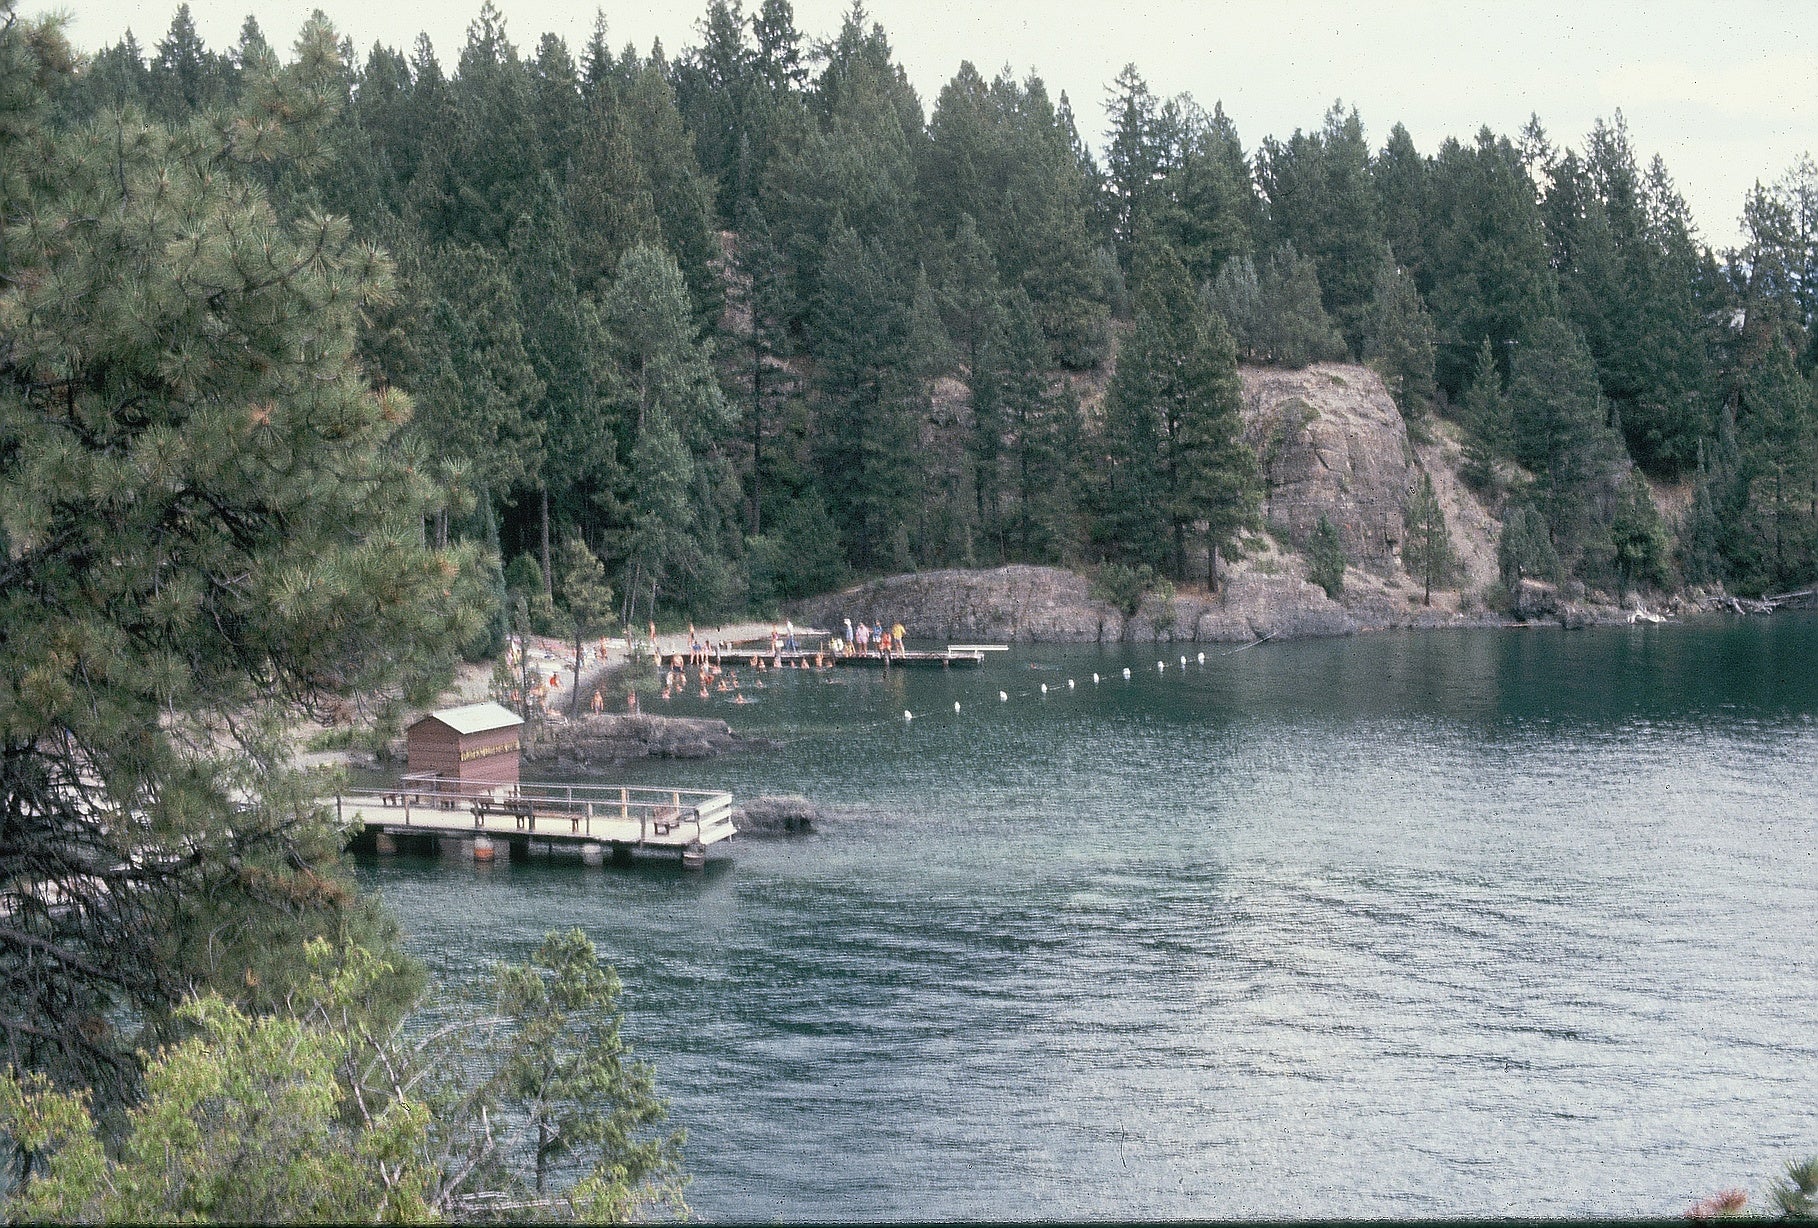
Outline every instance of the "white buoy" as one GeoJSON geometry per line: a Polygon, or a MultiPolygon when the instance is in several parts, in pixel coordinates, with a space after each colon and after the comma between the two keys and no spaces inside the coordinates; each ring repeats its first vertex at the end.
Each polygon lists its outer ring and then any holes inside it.
{"type": "Polygon", "coordinates": [[[1007,702],[1008,696],[1006,692],[1000,690],[999,694],[1000,702],[1007,702]]]}
{"type": "Polygon", "coordinates": [[[1179,658],[1180,664],[1183,668],[1187,663],[1187,658],[1184,654],[1179,658]]]}
{"type": "Polygon", "coordinates": [[[1070,678],[1068,681],[1068,687],[1070,690],[1075,688],[1075,680],[1070,678]]]}
{"type": "Polygon", "coordinates": [[[1197,658],[1198,664],[1203,665],[1205,662],[1205,655],[1203,651],[1197,654],[1197,658]]]}
{"type": "Polygon", "coordinates": [[[1100,677],[1098,673],[1094,672],[1092,679],[1094,686],[1098,685],[1100,682],[1100,677]]]}
{"type": "Polygon", "coordinates": [[[1132,677],[1132,673],[1129,667],[1125,667],[1122,672],[1124,680],[1128,680],[1132,677]]]}
{"type": "Polygon", "coordinates": [[[1041,683],[1040,690],[1043,695],[1045,695],[1048,693],[1048,687],[1046,683],[1041,683]]]}
{"type": "Polygon", "coordinates": [[[953,705],[955,713],[959,713],[961,709],[961,705],[959,701],[955,701],[953,705]]]}
{"type": "Polygon", "coordinates": [[[1158,673],[1165,672],[1165,662],[1159,661],[1155,664],[1157,664],[1158,673]]]}
{"type": "Polygon", "coordinates": [[[908,710],[904,710],[903,715],[905,721],[907,722],[913,720],[913,714],[908,710]]]}

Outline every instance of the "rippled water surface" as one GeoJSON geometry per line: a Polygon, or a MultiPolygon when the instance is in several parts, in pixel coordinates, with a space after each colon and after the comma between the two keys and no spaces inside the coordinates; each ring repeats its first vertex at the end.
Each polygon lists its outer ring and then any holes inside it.
{"type": "Polygon", "coordinates": [[[1178,648],[1020,649],[975,672],[775,676],[756,706],[679,702],[677,714],[715,713],[781,747],[704,763],[639,765],[611,779],[805,794],[837,815],[808,837],[739,841],[702,876],[650,861],[625,870],[538,859],[490,868],[409,858],[365,863],[431,967],[459,979],[490,958],[522,958],[548,928],[582,925],[624,976],[629,1032],[688,1132],[689,1201],[704,1219],[793,1219],[1671,1214],[1723,1186],[1763,1190],[1786,1160],[1818,1151],[1818,619],[1796,616],[1715,627],[1392,635],[1214,651],[1181,669],[1178,648]]]}

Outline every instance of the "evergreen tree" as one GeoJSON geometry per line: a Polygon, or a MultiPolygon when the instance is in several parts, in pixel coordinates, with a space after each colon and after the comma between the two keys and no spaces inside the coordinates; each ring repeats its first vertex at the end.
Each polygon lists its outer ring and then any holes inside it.
{"type": "Polygon", "coordinates": [[[1493,495],[1498,492],[1497,463],[1513,454],[1513,430],[1509,418],[1509,404],[1503,392],[1502,379],[1488,338],[1479,347],[1475,366],[1461,402],[1459,416],[1466,429],[1461,476],[1478,491],[1493,495]]]}
{"type": "Polygon", "coordinates": [[[229,65],[206,48],[198,33],[188,3],[180,3],[165,37],[157,43],[146,81],[149,101],[155,114],[165,120],[178,123],[186,122],[203,110],[220,104],[225,98],[229,65]]]}
{"type": "Polygon", "coordinates": [[[1105,150],[1105,186],[1109,201],[1116,255],[1126,276],[1132,271],[1138,223],[1153,187],[1163,174],[1167,148],[1158,126],[1160,104],[1133,63],[1122,68],[1110,87],[1112,93],[1103,107],[1110,125],[1105,150]]]}
{"type": "Polygon", "coordinates": [[[622,454],[630,455],[630,490],[624,497],[634,520],[628,557],[645,585],[655,581],[708,607],[722,595],[723,532],[742,498],[724,450],[737,416],[725,401],[713,369],[711,344],[697,335],[689,292],[677,263],[667,252],[640,245],[627,253],[601,307],[614,365],[615,417],[623,433],[622,454]]]}
{"type": "Polygon", "coordinates": [[[1309,568],[1308,580],[1323,589],[1328,597],[1335,601],[1342,597],[1347,561],[1341,534],[1328,517],[1322,514],[1317,521],[1305,547],[1309,568]]]}
{"type": "Polygon", "coordinates": [[[553,518],[585,532],[597,532],[616,512],[613,496],[624,480],[620,464],[621,424],[614,417],[613,371],[605,329],[595,304],[581,297],[573,281],[574,240],[554,178],[545,172],[530,202],[530,211],[518,219],[511,232],[508,251],[526,357],[535,375],[541,394],[528,410],[542,431],[542,459],[534,474],[539,491],[539,520],[545,495],[553,518]]]}
{"type": "Polygon", "coordinates": [[[1219,319],[1203,309],[1180,259],[1167,245],[1149,240],[1138,255],[1137,323],[1107,394],[1106,422],[1114,469],[1125,481],[1110,488],[1112,518],[1133,530],[1125,547],[1138,563],[1169,562],[1176,577],[1185,580],[1188,536],[1203,522],[1209,588],[1218,588],[1218,553],[1255,522],[1260,501],[1260,482],[1254,457],[1241,437],[1241,394],[1234,345],[1219,319]]]}
{"type": "Polygon", "coordinates": [[[1430,475],[1423,472],[1420,483],[1410,496],[1403,510],[1404,536],[1402,558],[1406,570],[1423,584],[1423,604],[1430,606],[1432,589],[1436,583],[1442,587],[1453,582],[1458,570],[1458,562],[1443,509],[1435,491],[1430,475]]]}
{"type": "Polygon", "coordinates": [[[1702,439],[1697,446],[1693,486],[1693,501],[1678,536],[1678,562],[1680,571],[1688,584],[1705,585],[1721,581],[1723,577],[1723,563],[1720,551],[1722,534],[1713,492],[1714,477],[1707,462],[1705,443],[1702,439]]]}
{"type": "Polygon", "coordinates": [[[614,595],[606,581],[604,565],[577,533],[565,540],[559,556],[561,610],[574,652],[570,715],[579,713],[581,671],[585,642],[606,632],[613,624],[614,595]]]}
{"type": "Polygon", "coordinates": [[[1555,582],[1562,576],[1562,568],[1543,514],[1530,504],[1512,506],[1505,515],[1498,543],[1499,568],[1504,585],[1512,590],[1522,579],[1531,578],[1555,582]]]}
{"type": "Polygon", "coordinates": [[[1536,475],[1539,496],[1555,543],[1569,562],[1577,557],[1596,533],[1599,510],[1595,500],[1597,487],[1620,461],[1621,444],[1606,427],[1594,365],[1582,339],[1564,322],[1548,318],[1536,326],[1518,355],[1509,391],[1515,459],[1536,475]]]}
{"type": "Polygon", "coordinates": [[[1637,581],[1664,587],[1671,581],[1668,565],[1671,547],[1664,527],[1640,472],[1632,470],[1620,486],[1611,525],[1611,534],[1618,584],[1619,604],[1637,581]]]}
{"type": "Polygon", "coordinates": [[[1180,144],[1144,215],[1144,224],[1157,230],[1179,251],[1197,285],[1211,280],[1231,259],[1253,251],[1258,203],[1251,188],[1249,167],[1234,125],[1218,105],[1210,116],[1188,98],[1182,98],[1180,144]]]}
{"type": "Polygon", "coordinates": [[[1346,355],[1346,345],[1323,308],[1314,266],[1290,246],[1284,245],[1272,252],[1257,277],[1257,310],[1247,342],[1256,361],[1297,369],[1316,362],[1342,360],[1346,355]]]}
{"type": "Polygon", "coordinates": [[[0,881],[10,885],[0,928],[0,1033],[9,1065],[94,1089],[99,1104],[114,1105],[136,1085],[136,1050],[166,1035],[180,993],[212,987],[257,1010],[282,1000],[301,975],[293,953],[307,934],[343,930],[391,940],[335,870],[341,837],[314,802],[315,784],[292,773],[279,732],[340,695],[426,698],[474,629],[474,551],[426,549],[422,526],[441,496],[393,436],[412,411],[407,396],[370,390],[353,355],[357,317],[389,294],[389,264],[330,217],[280,222],[246,163],[314,159],[339,97],[339,46],[326,22],[311,23],[288,69],[257,82],[229,124],[152,125],[128,111],[67,134],[49,128],[47,90],[74,61],[54,25],[18,18],[6,2],[0,21],[0,210],[35,224],[8,227],[0,262],[0,312],[9,334],[0,383],[0,793],[0,881]]]}
{"type": "Polygon", "coordinates": [[[1394,262],[1414,276],[1417,287],[1423,284],[1428,265],[1426,224],[1430,215],[1428,161],[1418,152],[1406,127],[1398,122],[1391,130],[1384,147],[1370,165],[1371,180],[1380,212],[1383,236],[1389,247],[1394,262]]]}
{"type": "Polygon", "coordinates": [[[1813,472],[1818,457],[1818,414],[1809,380],[1800,374],[1787,347],[1778,347],[1750,375],[1743,389],[1738,419],[1740,520],[1756,543],[1749,553],[1753,566],[1732,566],[1737,582],[1745,591],[1759,592],[1803,585],[1814,576],[1814,547],[1818,545],[1818,475],[1813,472]]]}
{"type": "Polygon", "coordinates": [[[1367,310],[1380,266],[1387,253],[1361,122],[1355,108],[1348,112],[1335,102],[1318,134],[1296,133],[1286,144],[1266,139],[1257,153],[1257,179],[1267,206],[1268,226],[1274,245],[1289,245],[1308,255],[1314,264],[1325,310],[1338,322],[1350,354],[1361,351],[1367,310]]]}
{"type": "Polygon", "coordinates": [[[1485,127],[1470,146],[1448,138],[1431,164],[1427,180],[1432,221],[1426,228],[1427,267],[1420,284],[1438,333],[1437,382],[1456,398],[1471,375],[1480,343],[1487,338],[1496,352],[1504,355],[1542,319],[1555,314],[1556,295],[1535,188],[1519,149],[1485,127]]]}
{"type": "Polygon", "coordinates": [[[750,442],[750,461],[744,486],[748,500],[747,532],[754,537],[764,533],[765,501],[770,469],[774,462],[765,447],[775,432],[780,399],[789,393],[796,381],[785,364],[796,346],[789,326],[799,313],[790,291],[787,262],[775,243],[762,212],[753,204],[746,213],[736,254],[735,309],[744,316],[745,366],[749,389],[742,401],[742,437],[750,442]]]}
{"type": "Polygon", "coordinates": [[[1371,302],[1364,319],[1363,358],[1382,375],[1398,407],[1409,421],[1419,421],[1429,412],[1434,394],[1435,335],[1432,323],[1409,272],[1385,263],[1379,270],[1371,302]]]}
{"type": "Polygon", "coordinates": [[[814,312],[822,472],[826,475],[830,506],[855,567],[892,566],[915,520],[922,490],[917,430],[925,398],[912,348],[912,298],[904,293],[906,279],[877,242],[863,242],[850,227],[836,230],[826,256],[822,293],[814,312]]]}

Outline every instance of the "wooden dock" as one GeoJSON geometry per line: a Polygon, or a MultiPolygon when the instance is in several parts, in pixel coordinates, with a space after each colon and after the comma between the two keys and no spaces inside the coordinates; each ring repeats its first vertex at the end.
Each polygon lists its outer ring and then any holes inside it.
{"type": "Polygon", "coordinates": [[[659,789],[646,787],[521,783],[480,791],[450,789],[447,781],[407,776],[392,789],[346,789],[336,797],[336,811],[344,830],[372,832],[378,852],[396,852],[399,840],[433,838],[440,844],[451,841],[477,861],[492,861],[502,841],[515,856],[529,853],[534,842],[549,851],[563,848],[578,852],[587,864],[600,864],[608,855],[621,862],[636,853],[672,854],[691,870],[703,867],[708,849],[733,837],[731,793],[712,791],[659,789]]]}
{"type": "Polygon", "coordinates": [[[982,665],[986,655],[983,650],[973,647],[951,647],[940,650],[918,650],[894,651],[886,656],[877,652],[835,654],[811,649],[780,649],[773,653],[766,645],[739,644],[712,654],[717,664],[733,667],[753,667],[760,661],[770,668],[856,667],[885,669],[896,668],[975,668],[982,665]]]}

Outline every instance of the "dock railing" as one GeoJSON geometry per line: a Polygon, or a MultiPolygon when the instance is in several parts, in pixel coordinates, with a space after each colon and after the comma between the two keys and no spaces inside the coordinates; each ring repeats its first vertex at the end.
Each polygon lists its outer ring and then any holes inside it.
{"type": "Polygon", "coordinates": [[[336,802],[344,818],[366,805],[380,812],[403,811],[402,826],[445,832],[467,827],[466,815],[471,815],[471,828],[480,834],[497,831],[491,820],[511,819],[511,831],[615,841],[630,839],[630,825],[636,824],[636,843],[672,843],[692,838],[705,845],[732,834],[732,796],[729,792],[630,786],[523,782],[482,788],[425,774],[405,775],[395,787],[342,790],[336,802]]]}

